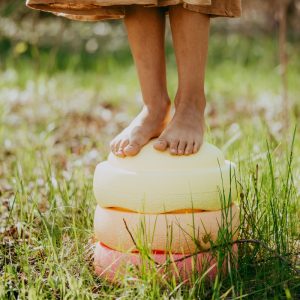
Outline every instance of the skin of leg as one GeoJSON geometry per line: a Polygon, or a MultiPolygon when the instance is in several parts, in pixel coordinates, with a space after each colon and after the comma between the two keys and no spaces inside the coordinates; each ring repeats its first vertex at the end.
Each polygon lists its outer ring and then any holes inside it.
{"type": "Polygon", "coordinates": [[[183,8],[182,5],[169,6],[169,16],[178,73],[178,87],[175,99],[175,113],[172,119],[153,146],[156,150],[165,151],[168,147],[171,154],[178,155],[189,155],[198,151],[203,141],[204,127],[204,112],[206,103],[204,91],[205,68],[207,58],[210,20],[209,16],[183,8]]]}
{"type": "Polygon", "coordinates": [[[124,20],[130,47],[136,67],[141,88],[144,106],[140,114],[110,143],[111,149],[116,155],[123,157],[136,155],[145,144],[151,139],[159,136],[165,127],[169,119],[170,101],[167,90],[166,75],[166,67],[164,47],[165,29],[165,13],[161,8],[153,7],[144,7],[141,5],[130,5],[127,9],[124,20]]]}

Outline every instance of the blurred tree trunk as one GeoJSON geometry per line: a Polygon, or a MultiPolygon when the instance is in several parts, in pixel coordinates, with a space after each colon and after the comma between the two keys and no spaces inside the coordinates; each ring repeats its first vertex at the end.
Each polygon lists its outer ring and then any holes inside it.
{"type": "Polygon", "coordinates": [[[282,101],[283,111],[284,129],[287,130],[289,126],[289,109],[288,88],[288,84],[287,71],[288,67],[287,46],[287,13],[290,0],[277,0],[278,10],[279,32],[278,40],[279,44],[279,51],[280,73],[282,85],[281,87],[282,101]]]}

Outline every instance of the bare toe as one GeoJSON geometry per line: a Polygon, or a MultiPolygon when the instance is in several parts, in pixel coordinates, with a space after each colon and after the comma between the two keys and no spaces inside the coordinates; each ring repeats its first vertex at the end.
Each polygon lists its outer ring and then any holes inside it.
{"type": "Polygon", "coordinates": [[[132,156],[136,155],[140,151],[141,147],[138,143],[134,142],[129,143],[126,147],[125,146],[123,153],[124,151],[124,154],[128,156],[132,156]]]}
{"type": "Polygon", "coordinates": [[[188,142],[188,143],[185,149],[185,155],[189,155],[193,153],[194,143],[192,142],[188,142]]]}
{"type": "Polygon", "coordinates": [[[119,141],[115,141],[112,146],[111,152],[112,151],[115,155],[117,153],[119,145],[119,141]]]}
{"type": "Polygon", "coordinates": [[[116,155],[119,151],[120,145],[122,141],[123,140],[118,140],[116,144],[115,143],[114,152],[116,155]]]}
{"type": "Polygon", "coordinates": [[[120,148],[124,149],[129,143],[129,139],[125,139],[121,141],[123,142],[120,143],[120,148]]]}
{"type": "Polygon", "coordinates": [[[170,153],[173,155],[177,155],[178,153],[178,147],[179,141],[177,140],[173,140],[170,144],[170,153]]]}
{"type": "Polygon", "coordinates": [[[194,142],[193,153],[197,153],[199,151],[201,144],[199,141],[196,141],[194,142]]]}
{"type": "Polygon", "coordinates": [[[166,140],[162,138],[160,138],[156,141],[155,142],[153,146],[156,150],[163,151],[165,151],[167,148],[168,144],[166,140]]]}
{"type": "Polygon", "coordinates": [[[123,149],[119,149],[118,152],[115,153],[116,156],[121,157],[125,157],[124,150],[123,149]]]}
{"type": "Polygon", "coordinates": [[[185,153],[185,149],[187,144],[187,142],[182,140],[179,142],[178,149],[178,155],[183,155],[185,153]]]}
{"type": "Polygon", "coordinates": [[[115,154],[121,157],[124,157],[125,155],[124,151],[125,147],[129,144],[129,140],[127,139],[126,139],[122,141],[119,146],[118,152],[115,154]]]}

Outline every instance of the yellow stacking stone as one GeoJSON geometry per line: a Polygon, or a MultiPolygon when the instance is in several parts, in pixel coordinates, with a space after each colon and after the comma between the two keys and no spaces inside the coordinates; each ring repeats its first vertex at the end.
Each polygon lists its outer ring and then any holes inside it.
{"type": "Polygon", "coordinates": [[[133,157],[120,158],[111,153],[106,161],[99,163],[96,168],[94,176],[93,188],[96,199],[99,206],[105,208],[121,208],[142,213],[156,214],[187,209],[210,210],[219,210],[231,204],[228,200],[230,197],[233,201],[236,195],[234,186],[231,182],[234,174],[234,164],[226,160],[222,152],[216,147],[208,143],[204,143],[198,153],[188,156],[173,156],[166,152],[159,152],[153,148],[153,140],[144,146],[139,154],[133,157]]]}

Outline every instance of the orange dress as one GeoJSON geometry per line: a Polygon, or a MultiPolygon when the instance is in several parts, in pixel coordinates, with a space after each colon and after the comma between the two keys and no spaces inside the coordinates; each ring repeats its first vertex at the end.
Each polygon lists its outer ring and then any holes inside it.
{"type": "Polygon", "coordinates": [[[169,5],[175,5],[182,4],[184,8],[197,12],[207,14],[213,17],[223,16],[224,17],[239,17],[241,14],[241,0],[26,0],[26,5],[31,8],[51,12],[57,15],[69,18],[69,19],[85,21],[93,21],[109,19],[119,19],[124,17],[126,13],[126,8],[129,5],[136,4],[151,7],[164,7],[167,14],[169,5]]]}

